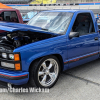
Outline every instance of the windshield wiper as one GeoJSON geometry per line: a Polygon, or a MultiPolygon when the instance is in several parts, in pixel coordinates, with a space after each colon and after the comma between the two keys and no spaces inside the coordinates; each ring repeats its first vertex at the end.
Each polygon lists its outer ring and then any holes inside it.
{"type": "Polygon", "coordinates": [[[42,30],[49,31],[48,29],[44,28],[42,28],[42,30]]]}

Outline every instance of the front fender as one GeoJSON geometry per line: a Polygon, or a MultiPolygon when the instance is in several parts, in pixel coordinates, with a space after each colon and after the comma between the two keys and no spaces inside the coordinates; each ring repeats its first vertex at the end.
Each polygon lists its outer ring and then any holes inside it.
{"type": "Polygon", "coordinates": [[[35,60],[41,57],[48,56],[46,55],[58,54],[62,56],[64,62],[66,60],[67,56],[67,51],[66,53],[67,48],[66,37],[65,35],[61,36],[55,37],[48,39],[37,42],[29,44],[25,46],[20,47],[14,50],[14,52],[20,52],[21,59],[22,65],[22,71],[28,71],[30,64],[35,60]]]}
{"type": "MultiPolygon", "coordinates": [[[[62,56],[62,51],[58,50],[54,50],[53,52],[52,50],[50,51],[42,52],[34,55],[32,56],[28,59],[27,59],[26,63],[27,63],[29,67],[33,61],[39,58],[50,55],[57,54],[61,55],[62,56]]],[[[25,69],[28,70],[30,68],[28,67],[25,69]]],[[[63,58],[64,57],[62,57],[62,58],[63,58]]]]}

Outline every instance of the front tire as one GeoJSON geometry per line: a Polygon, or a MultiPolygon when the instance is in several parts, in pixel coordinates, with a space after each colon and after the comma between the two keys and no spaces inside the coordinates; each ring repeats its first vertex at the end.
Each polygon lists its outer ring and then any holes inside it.
{"type": "Polygon", "coordinates": [[[41,88],[50,88],[55,85],[55,84],[57,81],[59,77],[60,71],[60,64],[58,59],[54,56],[47,56],[45,57],[44,57],[38,61],[36,61],[31,65],[30,72],[30,79],[29,80],[31,85],[34,86],[34,85],[41,88]]]}

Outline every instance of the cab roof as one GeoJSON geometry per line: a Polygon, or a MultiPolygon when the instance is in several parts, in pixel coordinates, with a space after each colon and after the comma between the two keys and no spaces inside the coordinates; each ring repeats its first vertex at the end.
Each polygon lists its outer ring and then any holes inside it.
{"type": "Polygon", "coordinates": [[[9,9],[6,8],[4,9],[0,9],[0,12],[5,11],[17,11],[19,10],[12,8],[14,9],[7,8],[9,9]]]}

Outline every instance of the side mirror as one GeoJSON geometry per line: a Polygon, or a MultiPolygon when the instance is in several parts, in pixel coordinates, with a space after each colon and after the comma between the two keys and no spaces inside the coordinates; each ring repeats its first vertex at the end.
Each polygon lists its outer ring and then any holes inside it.
{"type": "Polygon", "coordinates": [[[79,32],[70,32],[69,37],[71,39],[74,37],[79,37],[79,32]]]}

